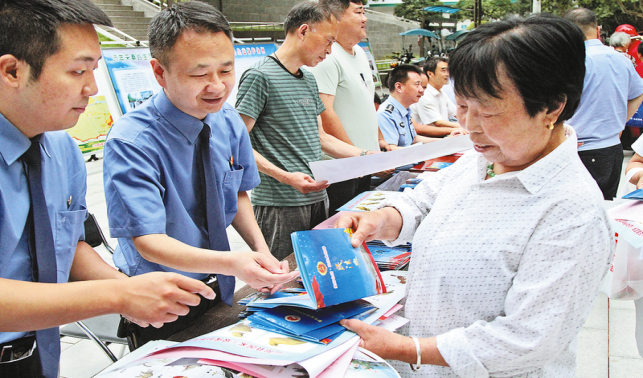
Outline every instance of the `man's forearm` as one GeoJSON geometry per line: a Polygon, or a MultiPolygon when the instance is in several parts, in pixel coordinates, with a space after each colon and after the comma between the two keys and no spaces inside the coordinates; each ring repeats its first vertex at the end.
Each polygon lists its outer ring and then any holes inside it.
{"type": "Polygon", "coordinates": [[[334,110],[334,96],[320,93],[320,97],[326,109],[321,114],[322,126],[325,132],[344,142],[352,145],[353,144],[346,132],[337,114],[334,110]]]}
{"type": "Polygon", "coordinates": [[[81,281],[103,279],[114,279],[125,278],[128,277],[111,266],[100,257],[93,248],[83,241],[79,241],[70,272],[69,281],[81,281]]]}
{"type": "Polygon", "coordinates": [[[273,178],[282,183],[286,181],[286,177],[290,173],[278,167],[264,157],[260,153],[253,149],[255,160],[257,164],[258,171],[267,175],[273,178]]]}
{"type": "Polygon", "coordinates": [[[429,125],[418,123],[413,119],[413,125],[417,133],[417,134],[429,137],[441,137],[449,135],[454,129],[460,126],[454,127],[440,127],[433,125],[434,124],[429,125]]]}
{"type": "Polygon", "coordinates": [[[237,213],[232,223],[232,225],[249,247],[254,251],[264,253],[270,255],[270,252],[254,215],[249,197],[247,192],[238,192],[237,213]]]}
{"type": "Polygon", "coordinates": [[[166,266],[175,269],[192,273],[221,274],[234,275],[231,269],[233,262],[229,260],[233,254],[227,252],[217,251],[194,247],[184,243],[165,234],[150,234],[132,238],[135,247],[142,257],[151,262],[166,266]]]}
{"type": "Polygon", "coordinates": [[[459,123],[455,122],[447,121],[449,120],[439,119],[441,120],[436,120],[433,124],[434,126],[439,127],[449,128],[451,129],[460,128],[460,127],[459,123]]]}
{"type": "Polygon", "coordinates": [[[89,281],[58,284],[47,284],[4,279],[0,279],[0,306],[3,310],[0,319],[0,332],[9,332],[30,331],[52,327],[73,322],[79,320],[102,315],[113,312],[116,307],[116,295],[110,286],[111,280],[89,281]]]}
{"type": "Polygon", "coordinates": [[[345,143],[331,135],[325,133],[320,136],[320,140],[322,148],[322,151],[336,158],[341,158],[361,156],[362,150],[350,144],[345,143]]]}

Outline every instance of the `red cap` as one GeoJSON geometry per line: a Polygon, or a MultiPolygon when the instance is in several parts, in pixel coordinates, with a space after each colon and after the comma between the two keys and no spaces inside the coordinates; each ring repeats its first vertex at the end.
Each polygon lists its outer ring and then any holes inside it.
{"type": "Polygon", "coordinates": [[[631,25],[627,24],[623,24],[623,25],[618,26],[615,31],[616,32],[623,32],[631,36],[638,36],[638,34],[635,28],[631,25]]]}

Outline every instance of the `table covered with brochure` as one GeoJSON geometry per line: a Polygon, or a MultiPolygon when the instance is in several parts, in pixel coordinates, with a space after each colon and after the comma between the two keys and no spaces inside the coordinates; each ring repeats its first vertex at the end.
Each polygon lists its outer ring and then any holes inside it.
{"type": "Polygon", "coordinates": [[[201,322],[174,336],[168,341],[151,342],[102,372],[96,377],[255,377],[260,378],[293,377],[365,377],[376,371],[383,377],[398,377],[397,372],[387,363],[371,352],[358,348],[359,337],[338,324],[341,319],[354,318],[394,331],[409,321],[395,314],[402,306],[398,303],[405,295],[406,272],[392,271],[380,272],[366,244],[355,248],[350,244],[351,229],[322,229],[292,233],[295,254],[288,257],[292,269],[298,264],[304,288],[294,283],[270,296],[261,294],[246,286],[235,293],[235,305],[231,308],[221,304],[204,315],[201,322]]]}

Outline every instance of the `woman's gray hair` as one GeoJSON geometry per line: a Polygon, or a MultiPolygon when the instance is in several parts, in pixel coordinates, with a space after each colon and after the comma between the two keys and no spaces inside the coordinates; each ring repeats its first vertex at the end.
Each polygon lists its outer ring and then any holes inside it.
{"type": "Polygon", "coordinates": [[[611,47],[624,47],[629,45],[630,43],[630,36],[627,34],[623,32],[615,32],[610,38],[609,42],[611,47]]]}

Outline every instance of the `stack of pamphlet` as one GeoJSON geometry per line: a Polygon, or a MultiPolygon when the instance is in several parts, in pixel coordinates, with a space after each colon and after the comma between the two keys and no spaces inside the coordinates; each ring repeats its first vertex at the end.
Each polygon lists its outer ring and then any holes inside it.
{"type": "Polygon", "coordinates": [[[296,258],[305,290],[283,290],[271,296],[257,295],[242,301],[251,309],[252,315],[232,325],[184,342],[160,349],[126,364],[121,364],[102,373],[100,377],[140,377],[143,369],[147,369],[144,376],[165,377],[177,376],[178,366],[186,367],[179,376],[188,377],[212,376],[217,369],[227,369],[226,377],[234,377],[241,373],[260,378],[298,377],[307,376],[312,378],[363,377],[371,376],[363,367],[372,366],[383,371],[382,376],[399,376],[388,366],[355,361],[359,338],[339,325],[338,320],[349,317],[357,317],[368,323],[395,330],[409,321],[394,314],[402,307],[398,303],[405,295],[406,272],[391,271],[380,273],[366,246],[353,248],[350,243],[351,230],[347,229],[326,229],[293,233],[296,258]]]}
{"type": "Polygon", "coordinates": [[[367,244],[372,255],[379,269],[383,271],[388,270],[400,270],[405,268],[409,264],[411,256],[412,245],[409,243],[403,245],[392,247],[385,245],[382,241],[375,240],[367,242],[367,244]]]}

